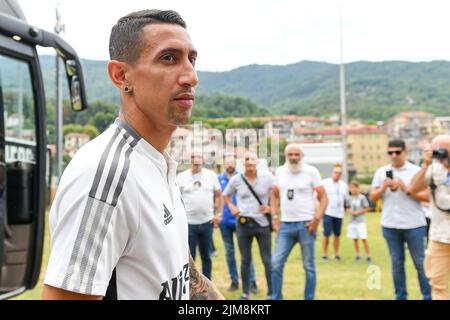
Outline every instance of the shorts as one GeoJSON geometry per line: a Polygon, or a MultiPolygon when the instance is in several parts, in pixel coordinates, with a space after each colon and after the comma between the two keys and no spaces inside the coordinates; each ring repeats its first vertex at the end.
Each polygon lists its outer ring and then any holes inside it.
{"type": "Polygon", "coordinates": [[[324,215],[323,223],[324,231],[324,236],[329,237],[332,233],[336,236],[340,236],[341,235],[342,223],[343,218],[339,218],[328,216],[329,215],[324,215]]]}
{"type": "Polygon", "coordinates": [[[347,237],[354,239],[367,239],[367,227],[365,222],[360,222],[358,223],[349,223],[348,226],[347,233],[347,237]]]}

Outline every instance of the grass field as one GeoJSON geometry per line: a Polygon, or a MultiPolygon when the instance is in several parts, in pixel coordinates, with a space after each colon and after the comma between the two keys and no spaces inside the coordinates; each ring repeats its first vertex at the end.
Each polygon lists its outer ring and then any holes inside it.
{"type": "MultiPolygon", "coordinates": [[[[316,247],[317,277],[316,299],[336,299],[340,300],[369,299],[394,299],[394,293],[390,269],[390,262],[386,244],[381,233],[380,219],[379,214],[369,213],[367,219],[369,238],[369,243],[372,253],[373,263],[369,266],[366,261],[355,262],[354,257],[353,241],[345,237],[347,221],[347,216],[344,222],[343,235],[341,239],[341,254],[342,259],[340,262],[334,261],[323,262],[319,259],[322,254],[321,243],[321,235],[317,236],[316,247]]],[[[292,251],[285,268],[283,290],[284,298],[292,300],[303,299],[304,279],[305,279],[301,261],[300,248],[297,244],[292,251]]],[[[241,290],[230,293],[225,290],[230,283],[225,257],[225,252],[219,230],[215,229],[214,234],[215,243],[218,254],[213,260],[213,280],[227,299],[238,299],[241,294],[241,290]]],[[[45,240],[44,255],[40,281],[36,287],[15,298],[16,299],[40,299],[42,291],[42,282],[49,254],[49,236],[47,231],[45,240]]],[[[407,283],[409,295],[409,299],[421,299],[417,276],[408,252],[406,263],[407,283]]],[[[253,250],[258,284],[261,290],[259,294],[252,297],[252,299],[265,299],[266,293],[266,286],[263,267],[255,240],[253,250]]],[[[200,269],[200,260],[198,256],[196,263],[200,269]]]]}

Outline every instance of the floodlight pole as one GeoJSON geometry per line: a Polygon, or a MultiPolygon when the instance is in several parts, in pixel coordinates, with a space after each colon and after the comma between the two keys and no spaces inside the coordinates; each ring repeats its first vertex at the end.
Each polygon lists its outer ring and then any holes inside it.
{"type": "Polygon", "coordinates": [[[348,168],[347,159],[348,155],[347,146],[347,129],[346,106],[345,79],[345,73],[343,53],[343,33],[342,12],[342,8],[343,7],[339,6],[339,21],[340,43],[340,100],[341,122],[341,131],[343,150],[343,158],[342,167],[343,177],[346,183],[348,180],[348,168]]]}

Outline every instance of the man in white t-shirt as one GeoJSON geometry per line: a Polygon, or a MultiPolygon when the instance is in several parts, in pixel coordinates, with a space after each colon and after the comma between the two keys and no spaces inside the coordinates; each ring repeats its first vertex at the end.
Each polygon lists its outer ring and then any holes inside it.
{"type": "Polygon", "coordinates": [[[450,300],[449,284],[450,274],[450,161],[449,157],[450,147],[450,135],[439,135],[433,139],[432,143],[429,149],[425,149],[424,152],[422,169],[416,175],[408,191],[414,193],[424,190],[430,189],[429,200],[431,204],[431,222],[429,232],[429,238],[428,247],[426,251],[425,266],[426,276],[429,278],[432,290],[432,296],[433,300],[450,300]]]}
{"type": "Polygon", "coordinates": [[[120,19],[111,31],[110,46],[111,60],[108,64],[108,73],[114,85],[120,89],[121,103],[119,119],[108,129],[99,136],[81,148],[64,171],[50,213],[51,252],[44,282],[43,299],[152,299],[169,300],[190,299],[217,299],[223,297],[209,280],[198,272],[193,261],[189,256],[187,218],[176,182],[176,162],[164,151],[177,127],[189,121],[194,98],[194,89],[198,82],[195,66],[196,53],[182,18],[175,11],[144,10],[132,13],[120,19]]]}
{"type": "Polygon", "coordinates": [[[202,273],[209,279],[211,279],[212,264],[211,255],[211,246],[213,239],[213,227],[219,225],[222,213],[221,210],[223,203],[221,189],[217,176],[213,171],[202,167],[203,163],[202,153],[198,150],[194,150],[191,155],[191,168],[178,174],[177,179],[186,210],[189,229],[189,245],[191,254],[195,262],[197,244],[198,244],[202,265],[202,273]]]}
{"type": "Polygon", "coordinates": [[[340,261],[339,250],[340,238],[342,227],[342,223],[345,213],[345,200],[349,194],[348,187],[346,183],[340,180],[342,173],[342,168],[340,165],[336,165],[333,169],[332,173],[332,177],[323,180],[323,185],[327,194],[329,201],[323,221],[324,232],[323,245],[323,253],[322,260],[328,260],[328,252],[329,238],[333,233],[333,251],[335,260],[340,261]]]}
{"type": "Polygon", "coordinates": [[[378,169],[374,175],[370,197],[373,202],[382,199],[381,223],[383,235],[387,243],[391,260],[391,266],[396,300],[407,300],[407,293],[405,265],[405,243],[409,251],[418,274],[419,283],[422,295],[425,300],[431,299],[430,286],[424,272],[425,239],[426,235],[426,221],[421,206],[420,200],[415,193],[411,194],[407,189],[416,173],[420,171],[419,167],[407,161],[406,143],[399,139],[389,141],[387,150],[391,163],[378,169]]]}
{"type": "Polygon", "coordinates": [[[283,270],[289,254],[297,242],[300,244],[304,270],[306,277],[304,295],[305,300],[313,300],[315,295],[316,279],[315,254],[315,243],[316,233],[319,223],[323,216],[328,201],[327,196],[321,183],[321,178],[318,170],[314,167],[302,162],[303,152],[299,144],[290,144],[285,148],[286,163],[276,170],[271,206],[272,212],[277,212],[281,206],[281,225],[276,238],[275,247],[272,259],[272,284],[273,288],[272,299],[277,300],[282,299],[283,270]],[[320,205],[316,211],[316,197],[320,205]]]}

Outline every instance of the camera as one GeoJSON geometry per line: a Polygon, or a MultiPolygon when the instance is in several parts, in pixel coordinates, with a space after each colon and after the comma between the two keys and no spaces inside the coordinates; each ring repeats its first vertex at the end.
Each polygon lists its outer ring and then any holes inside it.
{"type": "Polygon", "coordinates": [[[442,148],[438,148],[438,149],[433,150],[432,157],[436,159],[442,160],[443,159],[447,159],[449,158],[449,154],[447,149],[442,148]]]}

